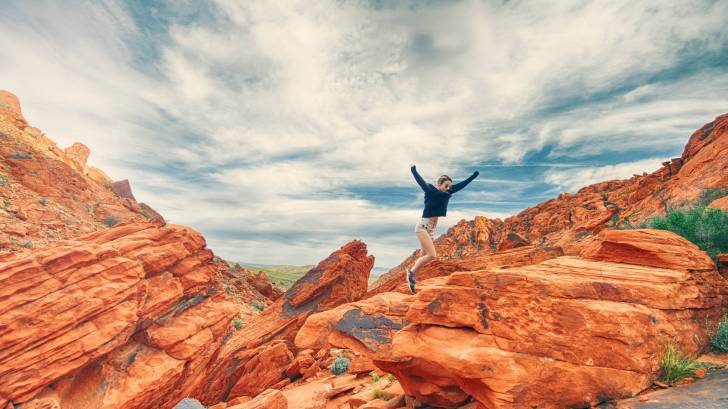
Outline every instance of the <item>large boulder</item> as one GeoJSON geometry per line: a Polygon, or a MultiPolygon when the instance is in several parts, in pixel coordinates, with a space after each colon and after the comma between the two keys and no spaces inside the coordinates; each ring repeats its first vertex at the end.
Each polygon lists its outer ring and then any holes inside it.
{"type": "Polygon", "coordinates": [[[721,317],[728,298],[728,281],[719,275],[711,259],[693,244],[671,232],[652,230],[607,230],[586,244],[581,256],[563,256],[527,266],[462,271],[420,282],[416,296],[388,292],[311,316],[295,338],[298,348],[347,348],[368,354],[380,369],[395,374],[407,393],[432,406],[454,408],[473,398],[487,408],[547,408],[584,407],[606,400],[629,397],[649,386],[659,373],[659,361],[666,345],[673,340],[682,353],[693,355],[704,349],[712,328],[721,317]]]}
{"type": "Polygon", "coordinates": [[[254,394],[272,386],[286,377],[285,371],[297,352],[293,341],[299,329],[310,315],[358,300],[365,294],[369,275],[374,263],[374,256],[367,254],[366,244],[358,240],[353,240],[335,251],[310,270],[288,290],[255,319],[246,324],[245,329],[234,334],[226,341],[217,355],[213,364],[215,369],[207,373],[207,379],[193,395],[205,403],[213,404],[243,395],[254,394]],[[271,373],[261,378],[256,375],[256,363],[271,363],[271,373]],[[290,347],[284,347],[281,341],[290,347]]]}
{"type": "Polygon", "coordinates": [[[205,240],[198,232],[182,226],[147,223],[126,223],[45,249],[0,258],[0,404],[2,408],[9,400],[16,404],[27,402],[28,408],[53,398],[63,408],[125,408],[170,407],[194,389],[209,370],[207,366],[225,338],[232,330],[229,322],[241,309],[217,284],[216,276],[221,266],[214,262],[212,252],[205,248],[205,240]]]}
{"type": "Polygon", "coordinates": [[[719,319],[728,297],[728,282],[718,274],[710,258],[691,243],[668,231],[640,230],[636,231],[609,231],[584,251],[584,257],[562,257],[525,267],[455,273],[442,282],[425,283],[405,316],[410,325],[395,335],[386,356],[377,356],[374,363],[384,370],[395,373],[407,392],[423,400],[442,407],[455,407],[471,396],[489,408],[514,408],[535,405],[541,408],[555,408],[594,404],[600,401],[630,396],[649,386],[658,374],[660,356],[668,342],[674,339],[682,353],[695,354],[704,347],[712,324],[719,319]]]}

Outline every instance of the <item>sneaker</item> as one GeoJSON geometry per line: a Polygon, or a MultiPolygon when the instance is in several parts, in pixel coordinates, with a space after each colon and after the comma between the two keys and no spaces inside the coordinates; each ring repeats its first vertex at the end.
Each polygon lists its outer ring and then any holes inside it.
{"type": "Polygon", "coordinates": [[[415,287],[416,281],[414,276],[414,272],[409,268],[408,267],[406,276],[407,278],[408,287],[411,293],[415,294],[415,287]]]}

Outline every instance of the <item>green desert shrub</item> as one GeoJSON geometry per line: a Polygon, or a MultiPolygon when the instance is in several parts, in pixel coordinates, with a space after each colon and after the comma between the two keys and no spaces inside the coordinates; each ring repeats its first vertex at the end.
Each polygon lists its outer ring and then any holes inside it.
{"type": "Polygon", "coordinates": [[[380,400],[388,401],[391,397],[383,392],[382,390],[378,389],[374,389],[372,393],[372,394],[373,399],[382,399],[380,400]]]}
{"type": "Polygon", "coordinates": [[[646,222],[645,227],[663,230],[668,230],[674,232],[690,241],[709,254],[717,262],[717,254],[728,252],[728,213],[720,209],[697,207],[690,209],[681,209],[669,210],[664,217],[660,216],[653,218],[646,222]]]}
{"type": "Polygon", "coordinates": [[[394,375],[392,374],[388,374],[387,376],[387,380],[389,384],[389,385],[393,384],[396,379],[394,375]]]}
{"type": "Polygon", "coordinates": [[[728,187],[724,188],[716,188],[706,189],[702,190],[697,203],[697,207],[706,207],[715,200],[728,195],[728,187]]]}
{"type": "Polygon", "coordinates": [[[725,315],[718,325],[716,331],[713,335],[710,340],[712,346],[718,350],[722,352],[728,352],[728,315],[725,315]]]}
{"type": "Polygon", "coordinates": [[[234,320],[233,321],[233,325],[236,330],[239,330],[243,328],[243,321],[238,319],[234,320]]]}
{"type": "Polygon", "coordinates": [[[15,152],[11,154],[10,153],[10,158],[15,159],[32,159],[32,154],[27,152],[15,152]]]}
{"type": "Polygon", "coordinates": [[[695,370],[701,368],[698,362],[687,357],[682,356],[677,352],[673,343],[670,343],[666,348],[661,363],[661,380],[669,384],[672,384],[686,377],[692,376],[695,370]]]}
{"type": "Polygon", "coordinates": [[[347,357],[343,356],[338,356],[335,360],[333,364],[331,369],[333,374],[338,376],[347,372],[349,368],[350,361],[347,357]]]}
{"type": "Polygon", "coordinates": [[[114,216],[107,216],[104,220],[104,224],[109,227],[111,227],[115,225],[119,222],[118,218],[114,216]]]}
{"type": "Polygon", "coordinates": [[[380,378],[380,377],[376,372],[372,372],[371,375],[373,382],[379,382],[380,378]]]}

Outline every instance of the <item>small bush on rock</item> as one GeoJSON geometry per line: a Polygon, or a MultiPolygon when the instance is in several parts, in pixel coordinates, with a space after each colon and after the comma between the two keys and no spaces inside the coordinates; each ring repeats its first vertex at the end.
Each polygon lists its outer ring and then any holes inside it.
{"type": "Polygon", "coordinates": [[[728,352],[728,315],[725,315],[721,321],[718,324],[716,331],[710,340],[712,346],[718,350],[723,353],[728,352]]]}
{"type": "Polygon", "coordinates": [[[720,209],[698,207],[688,210],[669,210],[665,217],[656,217],[648,221],[645,227],[671,231],[687,239],[709,254],[717,264],[717,254],[728,252],[728,213],[720,209]]]}
{"type": "Polygon", "coordinates": [[[715,200],[728,195],[728,188],[710,188],[702,190],[698,200],[698,207],[706,207],[715,200]]]}
{"type": "Polygon", "coordinates": [[[669,384],[672,384],[684,378],[692,375],[696,369],[701,368],[698,362],[687,357],[681,356],[675,349],[674,345],[671,342],[666,349],[661,362],[661,380],[669,384]]]}
{"type": "Polygon", "coordinates": [[[332,366],[332,373],[338,376],[347,372],[350,364],[350,360],[344,356],[338,356],[335,360],[332,366]]]}
{"type": "Polygon", "coordinates": [[[15,152],[10,155],[10,157],[13,159],[32,159],[32,154],[27,152],[15,152]]]}
{"type": "Polygon", "coordinates": [[[120,221],[114,216],[107,216],[104,221],[104,224],[109,227],[111,227],[117,224],[120,221]]]}
{"type": "Polygon", "coordinates": [[[243,328],[243,321],[237,319],[233,321],[233,325],[236,330],[239,330],[243,328]]]}

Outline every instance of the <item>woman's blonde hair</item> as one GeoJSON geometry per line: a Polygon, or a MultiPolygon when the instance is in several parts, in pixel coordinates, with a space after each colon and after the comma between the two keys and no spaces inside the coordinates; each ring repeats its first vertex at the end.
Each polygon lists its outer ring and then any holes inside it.
{"type": "Polygon", "coordinates": [[[437,180],[437,184],[438,186],[445,182],[444,181],[448,180],[452,182],[452,180],[448,175],[444,175],[439,176],[437,180]]]}

